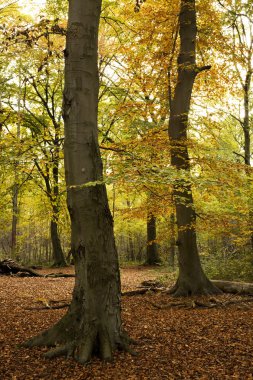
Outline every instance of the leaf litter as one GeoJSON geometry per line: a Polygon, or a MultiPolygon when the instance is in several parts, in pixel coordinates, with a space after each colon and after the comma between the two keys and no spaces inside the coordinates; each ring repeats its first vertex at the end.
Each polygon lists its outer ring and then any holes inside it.
{"type": "MultiPolygon", "coordinates": [[[[18,346],[25,340],[54,324],[67,310],[46,307],[42,310],[36,307],[39,302],[49,306],[57,302],[70,302],[74,282],[74,278],[25,278],[0,276],[0,316],[1,320],[0,339],[0,380],[66,379],[71,380],[108,380],[147,380],[166,379],[170,380],[193,379],[227,380],[234,379],[246,380],[253,379],[253,303],[236,296],[239,302],[228,303],[232,296],[224,295],[214,298],[224,307],[186,307],[190,305],[208,304],[209,300],[202,297],[191,299],[174,299],[166,293],[148,293],[131,297],[122,297],[122,308],[123,326],[134,340],[139,344],[133,348],[140,354],[136,357],[126,353],[115,353],[113,363],[104,363],[95,357],[88,366],[82,366],[72,359],[58,358],[50,361],[42,357],[47,348],[26,349],[18,346]],[[153,305],[171,305],[171,307],[158,308],[153,305]],[[183,307],[173,307],[174,302],[180,303],[183,307]]],[[[143,281],[159,279],[159,273],[144,267],[122,268],[122,291],[136,290],[143,281]]],[[[70,274],[73,269],[66,268],[65,272],[70,274]]],[[[40,271],[45,274],[47,270],[40,271]]]]}

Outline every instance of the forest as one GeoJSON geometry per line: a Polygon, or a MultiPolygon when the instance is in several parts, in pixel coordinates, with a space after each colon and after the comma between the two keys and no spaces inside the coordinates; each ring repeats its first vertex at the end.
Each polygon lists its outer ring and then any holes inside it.
{"type": "Polygon", "coordinates": [[[0,209],[0,312],[1,320],[0,347],[3,359],[0,368],[3,380],[46,379],[250,379],[253,375],[252,359],[253,283],[253,165],[252,145],[253,117],[253,0],[46,0],[0,0],[0,209]]]}

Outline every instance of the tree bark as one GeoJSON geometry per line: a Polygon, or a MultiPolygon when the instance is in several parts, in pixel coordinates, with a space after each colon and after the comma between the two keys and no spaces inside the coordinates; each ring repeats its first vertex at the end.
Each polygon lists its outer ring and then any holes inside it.
{"type": "Polygon", "coordinates": [[[221,290],[225,293],[239,294],[242,295],[253,295],[253,283],[235,282],[220,280],[212,280],[212,283],[221,290]]]}
{"type": "Polygon", "coordinates": [[[14,260],[8,259],[4,259],[6,260],[0,261],[0,275],[2,274],[7,275],[11,275],[19,273],[27,274],[34,277],[42,277],[44,276],[36,272],[31,269],[20,265],[16,262],[14,260]]]}
{"type": "MultiPolygon", "coordinates": [[[[248,59],[249,57],[248,69],[243,87],[244,97],[244,118],[241,124],[243,129],[244,137],[244,159],[246,167],[246,174],[249,178],[249,182],[251,183],[251,173],[249,168],[251,168],[251,142],[250,119],[250,92],[252,73],[251,61],[252,57],[252,53],[250,50],[248,59]]],[[[253,208],[252,201],[253,200],[249,199],[249,221],[250,237],[251,249],[253,252],[253,208]]]]}
{"type": "MultiPolygon", "coordinates": [[[[13,259],[18,259],[16,258],[17,250],[17,234],[18,218],[18,214],[19,210],[18,206],[18,202],[19,186],[17,182],[16,183],[17,177],[16,172],[15,173],[15,182],[13,186],[12,203],[12,221],[11,240],[11,255],[13,259]]],[[[15,170],[16,171],[16,167],[15,170]]]]}
{"type": "Polygon", "coordinates": [[[149,214],[147,218],[147,248],[146,252],[147,256],[146,259],[146,263],[149,265],[154,265],[160,262],[160,260],[158,252],[158,248],[156,240],[156,218],[153,214],[149,214]]]}
{"type": "Polygon", "coordinates": [[[52,215],[50,225],[50,230],[52,247],[53,267],[63,267],[67,266],[66,260],[63,252],[60,239],[58,230],[59,212],[58,201],[59,203],[59,187],[58,183],[59,179],[58,177],[59,165],[59,157],[57,153],[53,160],[53,186],[51,185],[48,164],[46,167],[46,173],[42,170],[37,160],[34,161],[37,168],[40,174],[44,181],[46,188],[46,193],[51,205],[52,209],[52,215]]]}
{"type": "Polygon", "coordinates": [[[109,209],[105,185],[102,182],[102,164],[98,144],[97,120],[98,92],[99,83],[97,65],[98,31],[101,8],[101,0],[69,0],[69,16],[67,38],[67,45],[65,51],[65,82],[63,111],[65,124],[65,165],[67,188],[67,199],[71,220],[71,248],[75,263],[76,279],[71,305],[66,315],[51,329],[27,342],[26,346],[42,345],[57,346],[46,355],[52,357],[65,354],[73,356],[81,363],[86,363],[94,353],[100,353],[101,358],[105,360],[111,360],[113,351],[117,348],[126,349],[129,340],[122,331],[120,309],[120,280],[118,259],[113,232],[113,220],[109,209]]]}
{"type": "Polygon", "coordinates": [[[175,265],[176,247],[176,240],[175,221],[175,215],[173,211],[170,216],[170,238],[169,253],[168,262],[170,266],[171,266],[173,270],[175,269],[175,265]]]}
{"type": "Polygon", "coordinates": [[[61,245],[61,244],[58,231],[58,221],[56,221],[54,217],[53,217],[50,223],[51,240],[52,244],[53,252],[53,259],[54,261],[52,266],[55,267],[63,267],[67,266],[67,264],[64,255],[61,245]]]}
{"type": "MultiPolygon", "coordinates": [[[[178,74],[174,96],[170,105],[169,134],[171,149],[171,164],[178,172],[178,174],[185,172],[190,175],[190,164],[187,143],[187,131],[191,97],[194,83],[197,74],[208,67],[198,68],[196,64],[196,33],[197,35],[195,0],[181,0],[179,20],[180,48],[178,59],[178,74]]],[[[202,268],[198,252],[196,237],[196,215],[193,202],[192,190],[190,180],[178,179],[174,185],[173,190],[173,198],[175,202],[177,224],[178,226],[178,239],[177,244],[178,246],[179,276],[173,291],[176,296],[185,296],[197,294],[209,294],[218,293],[219,291],[207,278],[202,268]]]]}

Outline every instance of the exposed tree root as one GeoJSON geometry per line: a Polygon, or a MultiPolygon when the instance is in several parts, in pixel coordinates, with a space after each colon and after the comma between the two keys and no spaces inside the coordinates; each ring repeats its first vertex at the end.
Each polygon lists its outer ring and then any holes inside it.
{"type": "Polygon", "coordinates": [[[67,313],[55,326],[43,333],[31,339],[23,344],[24,347],[44,346],[53,348],[45,354],[46,358],[50,359],[61,356],[73,357],[77,361],[82,364],[88,363],[93,355],[97,355],[104,361],[111,361],[113,356],[113,352],[117,349],[131,353],[133,355],[137,354],[129,346],[133,341],[124,334],[123,333],[119,336],[112,336],[106,326],[101,324],[91,323],[84,325],[74,317],[72,313],[67,313]]]}
{"type": "Polygon", "coordinates": [[[152,280],[142,282],[143,287],[132,291],[123,292],[121,296],[130,296],[146,294],[148,292],[163,292],[171,295],[175,297],[188,297],[196,295],[204,295],[208,296],[212,295],[216,295],[224,293],[242,295],[253,295],[253,283],[235,282],[219,280],[209,281],[205,284],[198,287],[188,286],[184,284],[178,284],[178,282],[172,287],[168,289],[162,287],[160,283],[152,280]]]}
{"type": "MultiPolygon", "coordinates": [[[[161,310],[164,309],[168,309],[173,307],[180,308],[188,309],[209,308],[225,307],[231,305],[241,304],[245,304],[249,302],[253,302],[253,297],[249,298],[247,298],[235,299],[234,297],[227,300],[222,301],[216,300],[218,299],[211,298],[205,301],[201,300],[191,299],[190,301],[184,302],[172,302],[165,304],[159,304],[152,302],[149,301],[149,305],[150,304],[156,308],[161,310]]],[[[249,306],[245,305],[244,305],[246,309],[249,306]]]]}
{"type": "Polygon", "coordinates": [[[163,287],[163,283],[157,280],[145,280],[147,281],[142,281],[141,286],[147,288],[161,288],[163,287]]]}
{"type": "Polygon", "coordinates": [[[198,296],[205,295],[203,296],[223,294],[221,293],[224,293],[210,281],[204,277],[203,282],[195,283],[193,282],[195,281],[183,281],[179,279],[178,279],[176,283],[172,288],[167,291],[167,294],[171,294],[174,297],[183,297],[198,296]]]}
{"type": "Polygon", "coordinates": [[[75,278],[75,274],[65,274],[60,272],[58,273],[52,273],[44,275],[45,278],[49,278],[47,277],[54,278],[61,278],[59,277],[68,278],[75,278]]]}
{"type": "Polygon", "coordinates": [[[161,292],[165,290],[165,288],[155,288],[149,287],[151,288],[143,288],[131,291],[122,292],[121,295],[124,296],[130,296],[141,295],[145,294],[149,292],[157,292],[155,293],[161,292]]]}
{"type": "Polygon", "coordinates": [[[44,353],[44,357],[48,359],[52,359],[57,357],[64,356],[70,357],[73,355],[74,345],[72,344],[67,344],[69,345],[65,345],[57,347],[56,347],[52,349],[45,354],[44,353]]]}
{"type": "Polygon", "coordinates": [[[65,344],[67,342],[72,341],[74,336],[73,317],[68,311],[67,314],[61,319],[53,326],[47,330],[33,337],[27,341],[21,345],[28,348],[36,347],[37,346],[54,347],[65,344]]]}
{"type": "Polygon", "coordinates": [[[63,303],[65,304],[55,305],[48,305],[37,307],[30,307],[24,309],[28,310],[56,310],[66,308],[70,306],[70,303],[63,303]]]}

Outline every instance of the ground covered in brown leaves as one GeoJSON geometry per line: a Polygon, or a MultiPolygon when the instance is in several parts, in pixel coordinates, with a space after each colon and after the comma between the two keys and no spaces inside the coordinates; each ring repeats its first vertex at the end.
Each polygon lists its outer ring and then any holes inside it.
{"type": "MultiPolygon", "coordinates": [[[[93,359],[92,363],[84,367],[70,359],[60,358],[50,361],[43,358],[44,348],[33,349],[19,348],[20,343],[55,323],[67,309],[56,310],[35,308],[44,305],[50,300],[70,301],[74,278],[22,278],[1,276],[0,281],[0,380],[65,379],[69,380],[86,379],[142,380],[147,379],[240,379],[245,380],[253,378],[253,302],[241,302],[221,307],[203,308],[178,306],[170,306],[159,309],[153,305],[165,306],[176,301],[166,294],[148,292],[146,295],[126,296],[122,298],[124,328],[139,343],[135,348],[140,353],[136,357],[126,353],[116,353],[112,363],[103,363],[98,359],[93,359]]],[[[146,268],[124,268],[122,272],[122,290],[134,290],[143,281],[159,277],[162,273],[146,268]]],[[[226,300],[226,296],[215,297],[222,302],[226,300]]]]}

